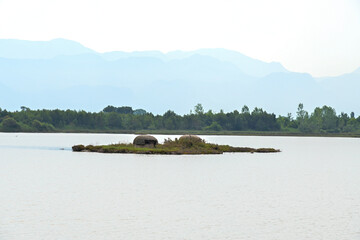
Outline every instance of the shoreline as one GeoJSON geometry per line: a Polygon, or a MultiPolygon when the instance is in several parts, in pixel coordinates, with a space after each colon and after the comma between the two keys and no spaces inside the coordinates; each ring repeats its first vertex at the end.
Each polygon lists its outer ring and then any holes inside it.
{"type": "Polygon", "coordinates": [[[9,132],[11,131],[0,131],[0,133],[77,133],[100,134],[133,134],[137,135],[144,134],[167,135],[184,135],[188,134],[199,135],[203,135],[234,136],[267,136],[290,137],[329,137],[352,138],[360,138],[360,133],[311,133],[289,132],[277,132],[253,131],[207,131],[185,130],[131,130],[133,131],[125,130],[99,130],[83,129],[78,130],[64,130],[43,132],[31,131],[9,132]]]}

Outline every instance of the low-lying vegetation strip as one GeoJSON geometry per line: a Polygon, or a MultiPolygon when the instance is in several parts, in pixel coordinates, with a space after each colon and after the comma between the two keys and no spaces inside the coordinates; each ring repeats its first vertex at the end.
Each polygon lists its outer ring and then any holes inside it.
{"type": "Polygon", "coordinates": [[[256,107],[251,111],[246,105],[239,110],[226,113],[222,111],[216,113],[210,110],[205,112],[201,104],[197,104],[189,114],[180,115],[170,110],[161,115],[148,112],[142,109],[134,110],[130,107],[117,107],[109,106],[98,112],[92,112],[69,110],[33,110],[23,106],[20,111],[8,111],[0,108],[0,132],[78,132],[107,133],[120,133],[183,134],[198,134],[235,135],[316,136],[360,137],[360,116],[356,117],[354,112],[337,114],[334,108],[328,106],[316,107],[312,113],[304,110],[303,104],[299,104],[295,117],[289,113],[286,117],[267,112],[261,108],[256,107]]]}
{"type": "Polygon", "coordinates": [[[72,147],[72,150],[76,152],[88,152],[111,153],[123,153],[146,154],[178,154],[176,155],[185,154],[221,154],[225,152],[238,152],[261,153],[269,153],[280,152],[280,150],[272,148],[260,148],[238,147],[234,147],[227,145],[222,145],[207,143],[203,140],[176,139],[174,140],[168,139],[162,144],[158,144],[153,148],[148,148],[136,147],[132,144],[122,144],[100,145],[97,146],[91,145],[86,146],[82,145],[76,145],[72,147]]]}

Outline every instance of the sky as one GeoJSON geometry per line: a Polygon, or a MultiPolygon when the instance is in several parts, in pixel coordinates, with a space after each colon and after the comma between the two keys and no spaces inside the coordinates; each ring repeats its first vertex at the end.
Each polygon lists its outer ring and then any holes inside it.
{"type": "Polygon", "coordinates": [[[201,48],[224,48],[238,51],[248,56],[268,62],[276,61],[282,63],[288,70],[298,72],[307,72],[316,77],[341,75],[355,70],[360,67],[360,0],[251,0],[126,0],[0,0],[0,39],[49,40],[56,38],[63,38],[77,41],[88,47],[100,52],[113,51],[131,51],[158,50],[165,52],[176,50],[193,50],[201,48]]]}

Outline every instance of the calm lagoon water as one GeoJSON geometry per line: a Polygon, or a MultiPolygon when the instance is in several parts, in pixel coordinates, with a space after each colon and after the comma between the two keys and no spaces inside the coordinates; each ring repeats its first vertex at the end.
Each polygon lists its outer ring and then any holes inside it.
{"type": "MultiPolygon", "coordinates": [[[[321,239],[332,240],[360,240],[360,139],[343,138],[272,137],[224,136],[204,136],[210,142],[239,146],[280,148],[282,153],[268,154],[231,153],[222,155],[174,156],[135,155],[88,153],[73,153],[70,149],[73,144],[105,144],[119,142],[131,142],[135,135],[103,134],[46,134],[0,133],[0,240],[79,239],[215,239],[307,240],[321,239]]],[[[159,140],[177,137],[156,135],[159,140]]]]}

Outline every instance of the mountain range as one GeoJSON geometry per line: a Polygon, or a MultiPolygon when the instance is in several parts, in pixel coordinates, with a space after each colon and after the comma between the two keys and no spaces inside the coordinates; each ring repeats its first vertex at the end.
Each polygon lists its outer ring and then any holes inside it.
{"type": "Polygon", "coordinates": [[[351,73],[335,77],[314,78],[310,74],[290,72],[277,62],[267,63],[244,55],[238,52],[224,49],[201,49],[193,51],[177,51],[166,53],[155,51],[121,52],[120,51],[100,53],[85,47],[79,43],[64,39],[57,39],[49,41],[31,41],[7,39],[0,39],[0,108],[12,110],[25,106],[34,109],[42,108],[79,109],[90,111],[99,111],[108,105],[142,108],[155,113],[162,113],[170,109],[180,114],[187,113],[198,103],[202,103],[205,109],[232,111],[246,105],[250,107],[261,107],[268,111],[284,115],[289,112],[295,113],[298,103],[304,103],[305,108],[311,112],[315,106],[329,105],[340,111],[360,113],[360,96],[357,92],[360,86],[360,68],[351,73]]]}

